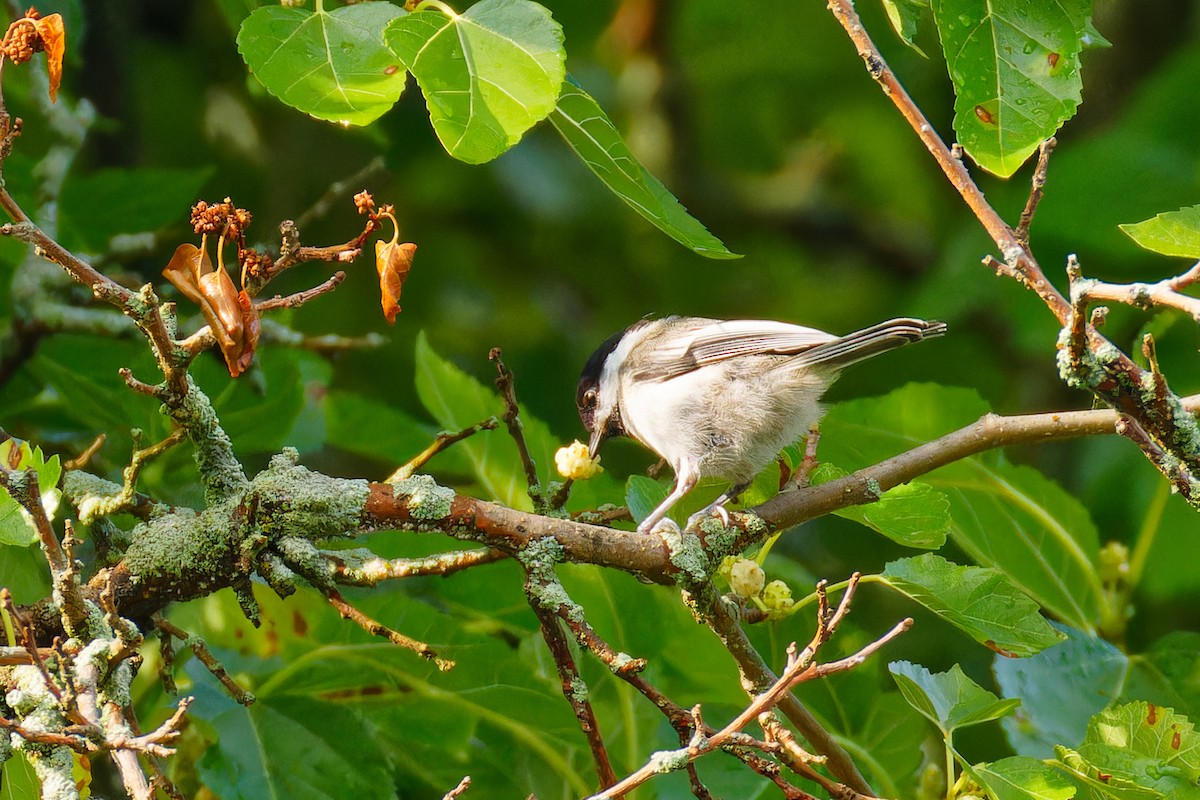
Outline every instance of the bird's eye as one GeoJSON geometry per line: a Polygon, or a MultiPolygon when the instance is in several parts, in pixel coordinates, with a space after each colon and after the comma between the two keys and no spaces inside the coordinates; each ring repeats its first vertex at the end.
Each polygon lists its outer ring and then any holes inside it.
{"type": "Polygon", "coordinates": [[[583,396],[583,405],[586,407],[591,407],[596,405],[597,399],[597,393],[595,389],[588,389],[583,396]]]}

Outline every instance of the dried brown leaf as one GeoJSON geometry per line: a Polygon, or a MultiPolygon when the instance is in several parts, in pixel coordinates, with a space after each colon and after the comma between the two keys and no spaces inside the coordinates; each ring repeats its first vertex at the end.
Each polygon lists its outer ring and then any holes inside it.
{"type": "Polygon", "coordinates": [[[46,53],[49,82],[49,96],[52,102],[56,102],[56,97],[62,75],[62,63],[65,51],[65,30],[61,14],[54,13],[36,20],[34,24],[43,41],[43,45],[46,53]]]}
{"type": "Polygon", "coordinates": [[[376,241],[376,265],[380,280],[381,300],[382,309],[389,324],[394,324],[396,316],[401,310],[398,302],[404,282],[411,268],[417,246],[412,243],[403,243],[376,241]]]}

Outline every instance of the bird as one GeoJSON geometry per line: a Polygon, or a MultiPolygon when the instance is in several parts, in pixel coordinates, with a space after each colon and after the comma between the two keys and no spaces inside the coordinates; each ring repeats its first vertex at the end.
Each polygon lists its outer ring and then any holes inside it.
{"type": "Polygon", "coordinates": [[[724,506],[748,487],[758,473],[813,426],[822,414],[820,399],[845,367],[904,345],[943,335],[947,326],[941,322],[899,317],[841,336],[790,323],[766,320],[724,320],[687,316],[642,319],[605,340],[585,362],[577,388],[576,403],[581,420],[589,434],[588,455],[594,460],[602,443],[611,437],[628,436],[659,456],[674,472],[675,482],[667,498],[638,525],[638,532],[652,532],[660,523],[674,525],[667,516],[671,508],[703,479],[728,481],[731,488],[688,520],[688,526],[715,512],[726,526],[730,520],[724,506]]]}

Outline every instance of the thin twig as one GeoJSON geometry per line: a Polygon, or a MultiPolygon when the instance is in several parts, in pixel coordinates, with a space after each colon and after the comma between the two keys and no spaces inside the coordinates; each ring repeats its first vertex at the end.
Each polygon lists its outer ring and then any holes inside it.
{"type": "Polygon", "coordinates": [[[517,447],[524,470],[531,496],[536,495],[539,487],[536,466],[529,452],[519,416],[520,412],[515,392],[514,377],[502,361],[500,348],[496,347],[489,352],[489,359],[495,363],[498,374],[495,384],[504,401],[506,410],[503,419],[517,447]]]}
{"type": "Polygon", "coordinates": [[[581,675],[555,612],[556,607],[547,607],[541,599],[546,583],[537,579],[532,571],[526,571],[525,589],[529,604],[537,617],[543,637],[550,651],[560,677],[561,691],[574,712],[577,722],[591,750],[600,786],[605,789],[616,783],[616,776],[602,736],[597,718],[588,696],[588,688],[581,675]]]}
{"type": "Polygon", "coordinates": [[[1039,158],[1031,182],[1031,190],[1024,209],[1021,213],[1015,235],[1018,241],[1028,250],[1029,242],[1030,227],[1038,206],[1044,194],[1049,158],[1053,151],[1056,144],[1056,139],[1052,137],[1043,142],[1039,147],[1039,158]]]}
{"type": "MultiPolygon", "coordinates": [[[[594,796],[595,800],[618,797],[637,787],[665,769],[674,768],[677,761],[690,762],[723,746],[732,736],[769,709],[778,706],[797,684],[833,673],[853,668],[911,626],[911,620],[905,620],[882,637],[848,658],[822,666],[814,663],[815,656],[821,647],[835,633],[838,626],[848,613],[857,582],[857,574],[851,580],[837,608],[830,613],[824,601],[824,586],[819,586],[818,591],[822,599],[817,622],[817,630],[803,651],[797,652],[794,642],[789,648],[788,669],[764,691],[755,696],[749,705],[722,729],[708,736],[695,739],[690,746],[680,751],[658,754],[641,768],[617,784],[594,796]]],[[[830,767],[827,753],[826,764],[830,767]]]]}
{"type": "Polygon", "coordinates": [[[311,207],[297,217],[295,223],[298,228],[305,228],[307,224],[328,214],[333,205],[385,168],[385,159],[381,156],[376,156],[362,168],[347,178],[332,183],[311,207]]]}
{"type": "Polygon", "coordinates": [[[448,792],[443,796],[442,800],[455,800],[465,793],[471,784],[471,777],[469,776],[464,776],[457,786],[448,792]]]}
{"type": "Polygon", "coordinates": [[[151,617],[155,625],[162,632],[178,639],[191,649],[197,658],[222,685],[231,696],[239,703],[246,706],[253,704],[256,699],[253,694],[239,685],[228,673],[218,659],[214,657],[204,641],[198,637],[194,637],[168,620],[159,613],[151,617]]]}
{"type": "Polygon", "coordinates": [[[436,455],[456,443],[485,430],[495,430],[498,426],[498,421],[494,416],[457,432],[442,432],[437,435],[432,443],[423,451],[389,475],[385,482],[390,483],[397,483],[410,477],[421,469],[436,455]]]}
{"type": "Polygon", "coordinates": [[[434,575],[444,577],[469,568],[491,563],[508,558],[508,554],[500,550],[485,547],[437,554],[421,558],[406,558],[386,559],[375,557],[365,560],[348,558],[346,551],[322,551],[322,555],[333,564],[333,577],[341,585],[373,586],[382,581],[434,575]]]}
{"type": "Polygon", "coordinates": [[[328,601],[343,618],[354,622],[370,634],[384,638],[421,656],[435,663],[439,670],[447,671],[455,667],[455,661],[441,658],[433,648],[427,644],[407,636],[379,622],[347,602],[334,588],[322,588],[322,592],[328,601]]]}

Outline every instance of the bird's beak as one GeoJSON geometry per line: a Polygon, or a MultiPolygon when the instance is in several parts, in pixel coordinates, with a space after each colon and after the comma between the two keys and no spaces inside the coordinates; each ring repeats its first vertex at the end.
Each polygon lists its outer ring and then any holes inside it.
{"type": "Polygon", "coordinates": [[[607,437],[605,431],[604,426],[598,426],[591,434],[588,450],[589,456],[593,461],[597,456],[598,450],[607,437]]]}

